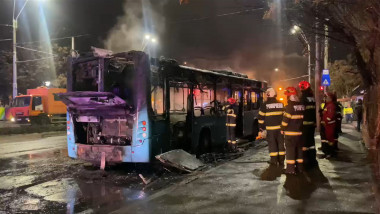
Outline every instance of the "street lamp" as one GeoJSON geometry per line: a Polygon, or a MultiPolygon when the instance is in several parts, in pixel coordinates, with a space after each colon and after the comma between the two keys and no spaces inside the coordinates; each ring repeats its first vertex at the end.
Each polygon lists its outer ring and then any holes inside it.
{"type": "Polygon", "coordinates": [[[280,70],[277,68],[275,68],[274,71],[277,72],[280,70]]]}
{"type": "Polygon", "coordinates": [[[141,50],[144,51],[150,42],[152,44],[156,44],[158,43],[157,39],[153,36],[149,34],[146,34],[143,41],[142,42],[142,46],[141,50]]]}
{"type": "Polygon", "coordinates": [[[308,59],[308,78],[309,84],[311,81],[311,51],[310,44],[305,34],[301,28],[299,26],[295,25],[294,25],[290,32],[291,32],[292,35],[299,33],[299,34],[302,39],[306,44],[307,45],[308,59]]]}

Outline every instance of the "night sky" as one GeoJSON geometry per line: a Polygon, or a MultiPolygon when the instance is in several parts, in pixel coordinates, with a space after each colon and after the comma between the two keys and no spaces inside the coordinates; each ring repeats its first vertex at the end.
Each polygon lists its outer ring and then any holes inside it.
{"type": "MultiPolygon", "coordinates": [[[[302,55],[303,46],[296,37],[289,34],[290,25],[283,16],[280,23],[270,20],[263,20],[263,14],[268,8],[265,0],[190,0],[188,4],[180,5],[178,0],[149,0],[137,1],[115,0],[47,0],[41,3],[36,0],[30,0],[25,10],[19,18],[18,42],[22,43],[47,39],[47,31],[51,38],[56,38],[77,35],[87,35],[76,39],[76,48],[80,51],[87,51],[93,46],[104,48],[112,46],[113,51],[122,51],[140,47],[144,33],[149,32],[158,36],[159,45],[149,48],[152,56],[172,58],[176,59],[181,63],[186,62],[190,65],[203,68],[231,69],[238,72],[246,73],[253,78],[270,81],[277,79],[289,78],[307,73],[307,57],[302,55]],[[44,13],[46,23],[46,28],[42,21],[44,13]],[[277,73],[273,72],[276,67],[281,70],[277,73]]],[[[13,0],[0,0],[0,24],[11,24],[13,0]]],[[[11,27],[0,26],[0,39],[7,39],[12,37],[11,27]]],[[[7,41],[0,42],[0,50],[11,51],[11,42],[7,41]]],[[[71,45],[70,40],[59,40],[60,45],[71,45]]],[[[331,58],[344,58],[345,54],[336,54],[332,53],[331,58]]],[[[29,47],[38,47],[38,43],[25,44],[29,47]]],[[[20,8],[23,0],[16,0],[20,8]]]]}

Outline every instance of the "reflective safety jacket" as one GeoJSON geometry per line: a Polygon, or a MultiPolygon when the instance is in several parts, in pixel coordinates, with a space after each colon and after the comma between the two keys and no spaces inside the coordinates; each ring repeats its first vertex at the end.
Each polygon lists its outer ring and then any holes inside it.
{"type": "Polygon", "coordinates": [[[280,130],[281,128],[281,123],[283,115],[284,109],[284,104],[279,101],[275,98],[270,97],[272,98],[268,98],[267,102],[262,105],[261,105],[258,118],[259,125],[260,129],[267,130],[280,130]]]}
{"type": "Polygon", "coordinates": [[[353,108],[349,107],[345,108],[344,109],[344,115],[351,114],[353,114],[353,108]]]}
{"type": "Polygon", "coordinates": [[[287,107],[286,105],[285,110],[283,118],[281,125],[281,130],[284,131],[284,135],[289,136],[300,136],[302,135],[303,121],[304,116],[305,106],[300,103],[302,102],[299,102],[289,101],[287,107]]]}
{"type": "Polygon", "coordinates": [[[301,102],[305,107],[303,122],[303,125],[308,126],[315,126],[316,124],[316,105],[315,100],[313,96],[302,95],[301,100],[301,102]]]}
{"type": "Polygon", "coordinates": [[[226,107],[225,105],[226,115],[226,126],[229,127],[236,127],[236,121],[237,113],[238,113],[236,105],[227,105],[226,107]]]}

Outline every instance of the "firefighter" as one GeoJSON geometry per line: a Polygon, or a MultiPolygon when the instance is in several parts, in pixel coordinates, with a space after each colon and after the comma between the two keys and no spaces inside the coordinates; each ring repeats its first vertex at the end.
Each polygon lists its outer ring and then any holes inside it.
{"type": "Polygon", "coordinates": [[[316,159],[316,152],[315,141],[314,137],[316,124],[316,108],[315,99],[313,95],[313,92],[310,86],[310,83],[306,81],[302,81],[298,84],[301,91],[301,97],[300,101],[305,107],[303,122],[303,128],[302,132],[304,144],[303,150],[304,152],[304,158],[305,168],[310,169],[319,165],[316,159]]]}
{"type": "Polygon", "coordinates": [[[334,96],[332,93],[328,93],[326,97],[326,103],[323,110],[322,117],[322,124],[324,127],[324,135],[325,139],[322,143],[322,150],[325,155],[324,157],[328,159],[333,156],[334,156],[336,152],[334,146],[336,130],[336,106],[334,102],[333,103],[334,96]]]}
{"type": "Polygon", "coordinates": [[[296,88],[292,87],[287,87],[284,94],[288,97],[288,104],[285,108],[281,129],[284,135],[285,140],[286,156],[286,161],[287,165],[286,168],[285,173],[290,174],[296,174],[296,169],[299,173],[303,171],[303,138],[302,136],[303,122],[305,107],[300,101],[297,95],[296,88]]]}
{"type": "Polygon", "coordinates": [[[233,98],[231,97],[227,100],[228,102],[230,104],[224,107],[226,111],[226,120],[227,136],[228,150],[231,152],[235,152],[237,151],[236,138],[235,134],[236,126],[237,113],[238,113],[236,104],[236,100],[233,98]]]}
{"type": "Polygon", "coordinates": [[[258,119],[260,130],[260,134],[266,131],[266,138],[268,143],[270,158],[270,164],[281,166],[283,169],[285,158],[285,151],[283,135],[281,133],[281,125],[284,108],[284,104],[279,101],[276,98],[277,95],[275,90],[272,88],[268,88],[266,92],[267,100],[260,108],[258,119]]]}
{"type": "Polygon", "coordinates": [[[337,101],[337,97],[336,94],[333,94],[333,101],[335,105],[336,111],[336,124],[335,133],[334,146],[334,150],[339,150],[338,145],[338,143],[339,135],[342,134],[342,130],[341,127],[342,123],[343,115],[342,116],[343,107],[341,103],[337,101]]]}

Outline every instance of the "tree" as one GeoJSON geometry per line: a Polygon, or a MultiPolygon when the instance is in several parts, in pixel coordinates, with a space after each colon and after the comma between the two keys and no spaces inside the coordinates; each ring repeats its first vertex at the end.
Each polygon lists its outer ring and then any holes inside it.
{"type": "Polygon", "coordinates": [[[345,97],[349,97],[351,93],[354,88],[361,84],[361,78],[355,66],[354,66],[347,60],[337,60],[332,63],[329,64],[329,67],[331,79],[331,84],[330,89],[335,92],[336,92],[338,97],[340,98],[345,97]]]}
{"type": "MultiPolygon", "coordinates": [[[[57,44],[54,44],[49,48],[41,46],[32,48],[44,51],[51,49],[51,51],[54,55],[54,57],[46,59],[49,55],[42,53],[32,53],[28,50],[21,49],[18,53],[18,60],[21,61],[18,65],[18,91],[21,93],[25,93],[27,89],[38,87],[43,85],[43,82],[47,81],[51,81],[54,87],[66,87],[66,69],[67,71],[66,60],[70,53],[70,47],[63,47],[57,44]],[[42,60],[22,62],[22,61],[30,59],[44,59],[42,60]]],[[[0,99],[8,96],[12,94],[12,53],[9,51],[2,51],[0,57],[0,76],[2,77],[2,81],[0,81],[0,99]]]]}
{"type": "Polygon", "coordinates": [[[323,24],[329,26],[329,37],[335,40],[351,45],[353,48],[353,54],[356,58],[359,73],[367,92],[364,99],[364,120],[363,139],[370,148],[380,148],[380,1],[376,0],[286,0],[286,11],[290,20],[296,24],[301,25],[304,30],[314,34],[324,34],[323,24]],[[320,24],[318,29],[314,24],[317,17],[320,24]]]}

